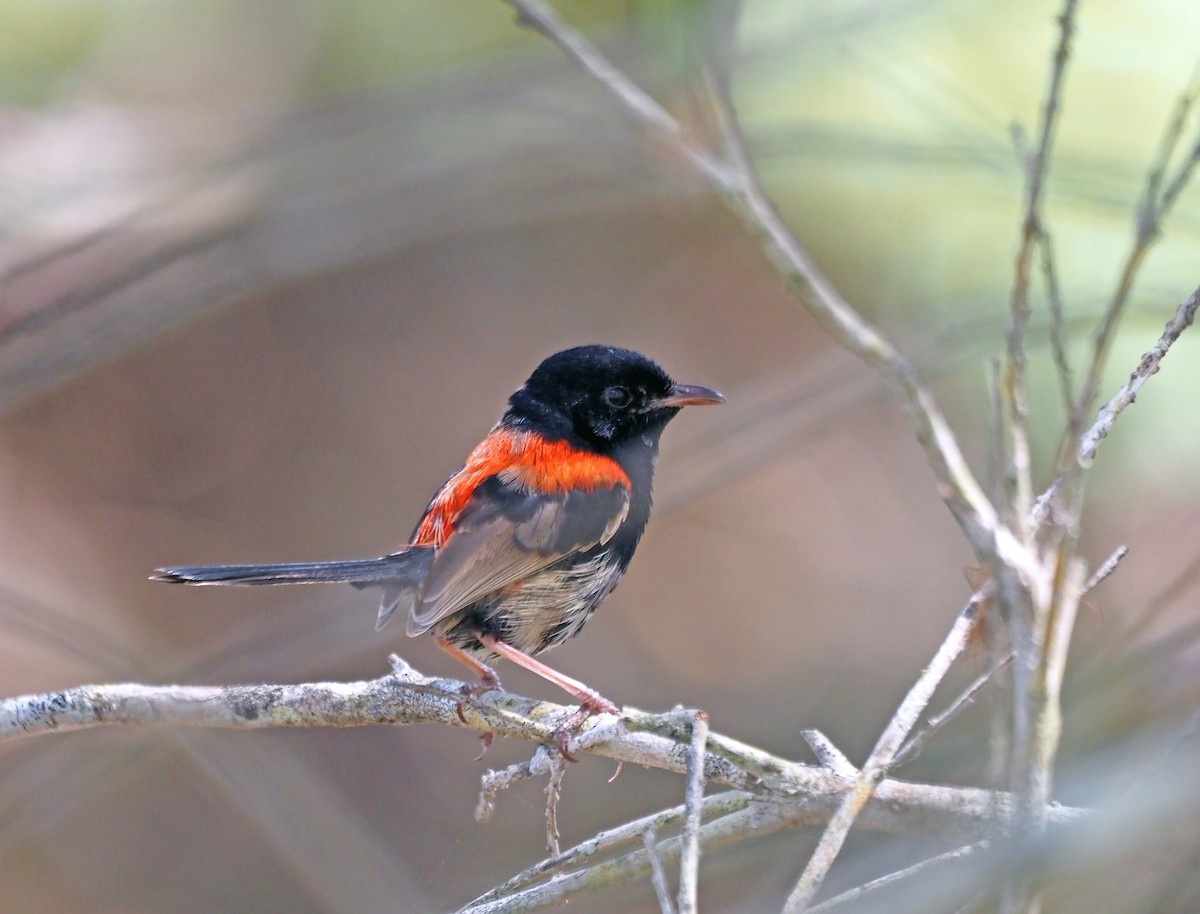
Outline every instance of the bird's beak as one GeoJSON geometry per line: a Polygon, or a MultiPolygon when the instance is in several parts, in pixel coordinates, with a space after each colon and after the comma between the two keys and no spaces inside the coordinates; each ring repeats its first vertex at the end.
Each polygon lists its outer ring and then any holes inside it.
{"type": "Polygon", "coordinates": [[[718,392],[712,389],[695,385],[675,384],[667,395],[661,398],[650,401],[647,405],[647,409],[670,408],[676,408],[693,405],[713,405],[725,402],[725,398],[718,392]]]}

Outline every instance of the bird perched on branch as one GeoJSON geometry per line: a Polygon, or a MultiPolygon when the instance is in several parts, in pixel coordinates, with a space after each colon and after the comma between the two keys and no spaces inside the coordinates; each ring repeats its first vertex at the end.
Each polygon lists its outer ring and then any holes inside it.
{"type": "Polygon", "coordinates": [[[401,610],[409,637],[431,632],[440,646],[479,675],[473,694],[500,686],[491,664],[502,656],[560,686],[580,701],[581,713],[616,713],[617,707],[587,686],[543,664],[533,656],[572,637],[619,582],[635,551],[650,514],[652,480],[661,432],[683,406],[722,403],[724,397],[710,388],[675,383],[657,364],[636,352],[605,346],[582,346],[547,357],[511,397],[503,417],[430,501],[406,546],[381,558],[291,564],[190,566],[157,569],[151,580],[198,585],[259,585],[342,582],[359,588],[382,587],[377,629],[401,610]]]}

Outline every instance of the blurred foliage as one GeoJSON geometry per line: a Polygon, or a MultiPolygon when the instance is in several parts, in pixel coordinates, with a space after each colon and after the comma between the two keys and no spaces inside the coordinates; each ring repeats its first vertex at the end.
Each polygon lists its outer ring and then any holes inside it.
{"type": "Polygon", "coordinates": [[[38,0],[6,0],[0,7],[0,104],[36,106],[55,100],[77,74],[104,26],[110,4],[88,0],[59,0],[49,3],[38,0]]]}

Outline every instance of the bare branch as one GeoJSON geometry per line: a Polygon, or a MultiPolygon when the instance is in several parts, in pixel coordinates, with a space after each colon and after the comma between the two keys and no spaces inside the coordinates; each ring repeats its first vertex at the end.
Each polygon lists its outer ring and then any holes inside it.
{"type": "MultiPolygon", "coordinates": [[[[160,686],[136,684],[86,685],[58,692],[0,700],[0,741],[100,726],[141,725],[257,729],[288,727],[341,727],[441,723],[553,747],[558,727],[578,711],[575,707],[542,702],[498,690],[463,702],[462,681],[426,678],[407,667],[404,680],[391,675],[364,682],[229,686],[160,686]]],[[[879,802],[871,805],[865,827],[889,831],[910,829],[924,833],[970,837],[985,828],[999,809],[1008,808],[1009,798],[987,791],[886,781],[880,785],[879,802]]],[[[703,762],[706,781],[781,799],[789,808],[788,814],[814,821],[824,821],[846,791],[845,779],[824,769],[759,753],[761,764],[778,773],[768,783],[708,751],[703,762]]],[[[627,726],[624,719],[650,716],[630,708],[620,718],[601,714],[587,721],[567,745],[572,750],[680,773],[686,772],[691,746],[627,726]]],[[[711,733],[708,740],[736,745],[736,741],[711,733]]]]}

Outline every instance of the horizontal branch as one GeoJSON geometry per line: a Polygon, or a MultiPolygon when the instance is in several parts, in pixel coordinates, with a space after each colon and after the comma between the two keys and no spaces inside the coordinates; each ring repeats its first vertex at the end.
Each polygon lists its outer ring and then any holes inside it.
{"type": "MultiPolygon", "coordinates": [[[[461,681],[427,678],[398,660],[395,674],[368,681],[282,685],[194,686],[126,684],[86,685],[51,693],[0,700],[0,742],[29,736],[116,725],[193,726],[221,728],[338,727],[439,723],[554,746],[557,730],[577,712],[575,707],[537,701],[501,691],[491,691],[478,698],[464,700],[461,681]]],[[[718,734],[711,734],[704,762],[704,779],[712,785],[736,788],[787,806],[790,820],[815,825],[827,820],[853,781],[830,769],[785,760],[718,734]]],[[[983,837],[997,818],[1007,815],[1009,796],[984,790],[924,785],[885,779],[864,812],[861,824],[870,829],[973,839],[983,837]]],[[[656,716],[627,707],[620,716],[599,715],[588,720],[567,744],[570,750],[684,774],[692,751],[687,737],[673,738],[678,711],[656,716]]],[[[1047,811],[1050,822],[1065,822],[1083,815],[1083,810],[1054,805],[1047,811]]]]}

